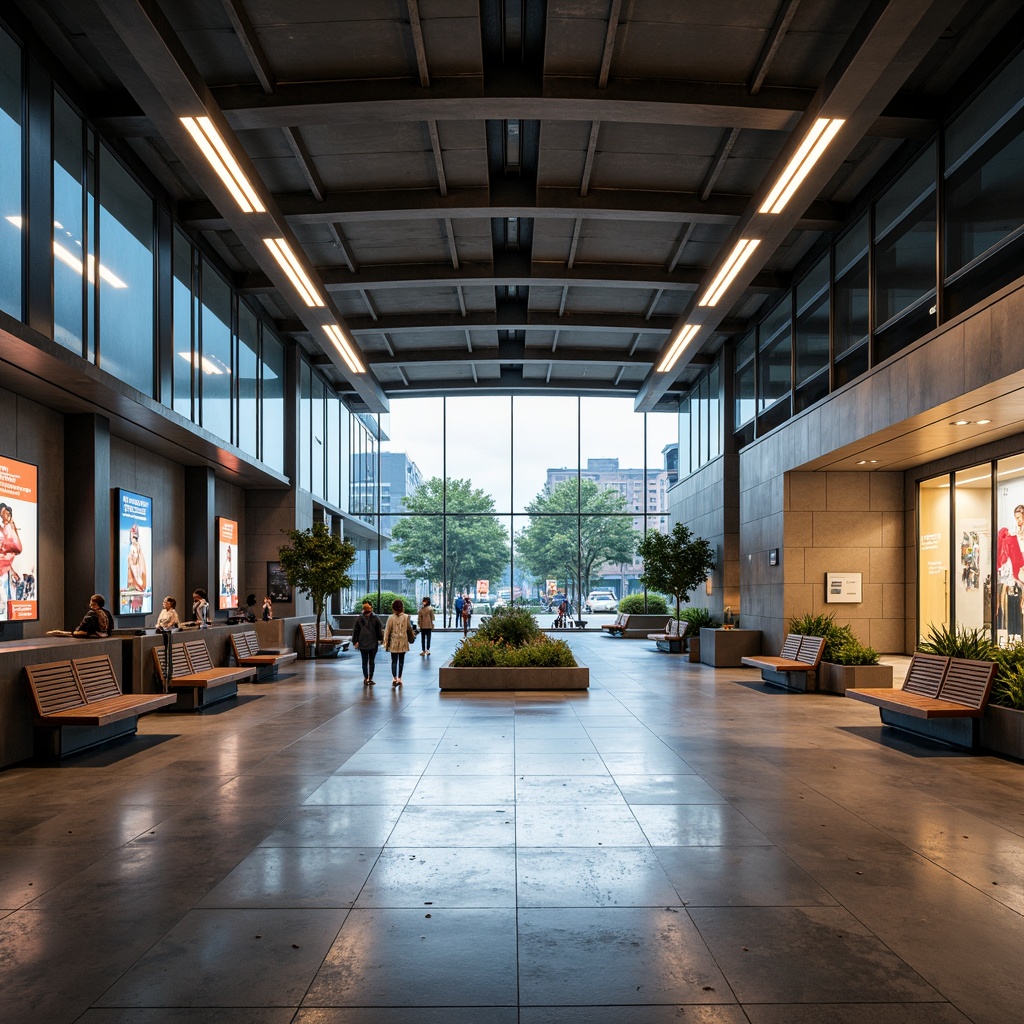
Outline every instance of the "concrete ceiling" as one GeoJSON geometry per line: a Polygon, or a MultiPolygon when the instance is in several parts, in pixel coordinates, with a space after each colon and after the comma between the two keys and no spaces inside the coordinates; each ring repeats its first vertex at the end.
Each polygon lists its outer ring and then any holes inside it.
{"type": "Polygon", "coordinates": [[[666,408],[726,341],[793,282],[793,275],[902,146],[925,140],[960,99],[958,86],[1020,10],[1015,0],[692,0],[111,0],[16,0],[18,9],[87,98],[86,113],[139,157],[170,193],[178,214],[226,260],[239,286],[315,356],[340,389],[371,410],[385,410],[389,398],[451,391],[613,394],[634,397],[638,409],[666,408]],[[354,337],[367,372],[350,372],[261,242],[270,229],[294,243],[333,315],[354,337]],[[240,212],[177,119],[205,111],[219,127],[268,207],[255,222],[240,212]],[[785,210],[776,216],[756,212],[778,173],[818,114],[845,118],[845,126],[785,210]],[[695,303],[740,236],[762,241],[718,306],[702,309],[695,303]],[[653,369],[683,324],[699,323],[700,331],[672,374],[653,369]]]}

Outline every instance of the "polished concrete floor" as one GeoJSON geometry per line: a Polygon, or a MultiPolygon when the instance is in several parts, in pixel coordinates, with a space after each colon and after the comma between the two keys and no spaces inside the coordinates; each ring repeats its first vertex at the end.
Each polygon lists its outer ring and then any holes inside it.
{"type": "Polygon", "coordinates": [[[197,1024],[476,1024],[641,1024],[680,1021],[696,1024],[1005,1024],[1024,1020],[1024,765],[964,754],[883,731],[873,708],[842,698],[767,690],[751,670],[712,670],[654,650],[652,644],[587,634],[570,638],[593,680],[588,694],[441,695],[436,670],[457,638],[437,635],[432,659],[409,656],[402,692],[393,691],[386,662],[373,691],[363,691],[357,655],[305,664],[203,715],[150,715],[135,738],[55,766],[27,766],[0,773],[0,1020],[7,1024],[197,1024]]]}

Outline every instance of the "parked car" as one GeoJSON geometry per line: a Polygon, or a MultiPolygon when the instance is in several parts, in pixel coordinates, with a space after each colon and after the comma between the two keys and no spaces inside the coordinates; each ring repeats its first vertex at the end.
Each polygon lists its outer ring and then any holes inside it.
{"type": "Polygon", "coordinates": [[[585,609],[588,613],[603,612],[612,612],[616,611],[618,604],[618,600],[611,591],[592,591],[588,596],[585,603],[585,609]]]}

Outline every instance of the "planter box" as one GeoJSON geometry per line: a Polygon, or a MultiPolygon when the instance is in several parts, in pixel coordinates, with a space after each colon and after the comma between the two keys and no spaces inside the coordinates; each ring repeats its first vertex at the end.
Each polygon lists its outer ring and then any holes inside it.
{"type": "Polygon", "coordinates": [[[448,661],[439,669],[439,686],[441,690],[470,691],[584,690],[589,688],[589,668],[585,666],[546,668],[503,668],[499,667],[471,668],[455,668],[448,661]]]}
{"type": "Polygon", "coordinates": [[[893,688],[893,667],[889,665],[868,665],[854,666],[829,663],[822,661],[818,667],[818,690],[843,695],[847,689],[876,688],[893,688]]]}
{"type": "Polygon", "coordinates": [[[755,656],[761,653],[761,644],[762,634],[760,630],[738,629],[717,629],[704,627],[700,629],[699,639],[700,649],[699,659],[703,664],[713,667],[741,667],[741,658],[745,656],[755,656]]]}
{"type": "Polygon", "coordinates": [[[988,704],[980,721],[980,745],[988,750],[1019,759],[1024,761],[1024,711],[1017,709],[988,704]]]}

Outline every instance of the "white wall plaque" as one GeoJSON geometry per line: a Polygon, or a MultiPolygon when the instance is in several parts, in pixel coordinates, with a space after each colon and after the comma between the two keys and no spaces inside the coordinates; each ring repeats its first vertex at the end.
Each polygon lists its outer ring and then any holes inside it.
{"type": "Polygon", "coordinates": [[[862,603],[862,573],[825,573],[826,603],[862,603]]]}

